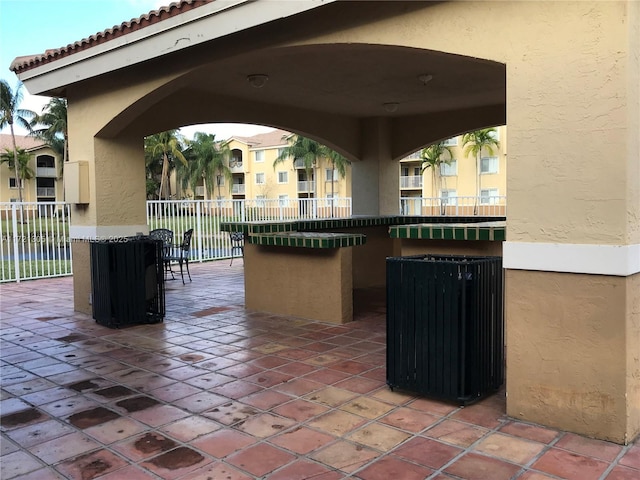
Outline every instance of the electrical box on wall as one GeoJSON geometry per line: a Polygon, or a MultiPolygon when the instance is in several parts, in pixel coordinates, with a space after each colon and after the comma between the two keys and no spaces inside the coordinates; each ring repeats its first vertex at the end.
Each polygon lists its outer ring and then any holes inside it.
{"type": "Polygon", "coordinates": [[[89,166],[87,161],[67,162],[64,167],[65,169],[64,175],[65,179],[65,200],[70,203],[75,204],[89,204],[89,166]]]}

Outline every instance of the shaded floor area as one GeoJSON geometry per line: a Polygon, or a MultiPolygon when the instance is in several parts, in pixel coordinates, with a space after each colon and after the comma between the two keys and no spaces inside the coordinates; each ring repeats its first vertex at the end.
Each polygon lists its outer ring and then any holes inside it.
{"type": "Polygon", "coordinates": [[[362,293],[357,299],[355,322],[341,326],[246,311],[243,306],[243,265],[239,260],[230,267],[226,261],[196,265],[191,268],[193,283],[168,282],[166,322],[114,330],[98,325],[89,316],[73,312],[71,277],[0,285],[1,367],[1,479],[210,479],[329,480],[347,478],[366,480],[412,479],[521,480],[638,480],[640,476],[640,445],[621,446],[506,418],[504,391],[466,408],[387,389],[385,382],[385,292],[362,293]]]}

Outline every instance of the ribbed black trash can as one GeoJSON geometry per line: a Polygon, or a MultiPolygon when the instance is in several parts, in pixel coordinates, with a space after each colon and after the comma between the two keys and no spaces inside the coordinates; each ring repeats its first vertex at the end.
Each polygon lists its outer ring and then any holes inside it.
{"type": "Polygon", "coordinates": [[[456,402],[462,405],[469,404],[498,389],[504,381],[503,275],[501,257],[456,256],[452,255],[419,255],[415,256],[387,258],[387,382],[388,386],[456,402]]]}
{"type": "Polygon", "coordinates": [[[108,241],[95,241],[90,243],[92,291],[92,309],[93,317],[98,323],[111,328],[117,328],[131,325],[163,322],[165,312],[164,274],[162,258],[162,242],[145,236],[137,236],[108,241]]]}

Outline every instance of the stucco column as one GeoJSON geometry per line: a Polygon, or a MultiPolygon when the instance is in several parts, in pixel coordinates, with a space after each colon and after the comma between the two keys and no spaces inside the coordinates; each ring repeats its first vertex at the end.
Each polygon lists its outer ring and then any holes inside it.
{"type": "Polygon", "coordinates": [[[399,167],[398,162],[393,160],[391,154],[391,135],[390,122],[388,118],[373,118],[362,121],[362,161],[352,162],[352,207],[354,215],[397,215],[399,211],[399,167]]]}
{"type": "MultiPolygon", "coordinates": [[[[142,138],[122,136],[117,138],[107,139],[93,138],[78,128],[70,144],[76,148],[70,150],[70,162],[88,162],[89,201],[85,204],[73,205],[70,230],[72,246],[74,277],[74,306],[75,310],[91,314],[90,296],[91,286],[89,242],[96,239],[105,240],[148,233],[145,207],[146,203],[144,151],[142,138]]],[[[66,188],[74,188],[73,184],[66,188]]]]}
{"type": "MultiPolygon", "coordinates": [[[[507,63],[507,115],[509,122],[508,216],[504,260],[506,271],[507,361],[507,412],[510,416],[620,443],[630,443],[640,432],[640,149],[638,134],[640,130],[640,5],[636,2],[620,3],[594,3],[610,15],[587,15],[584,22],[572,22],[564,35],[582,40],[559,42],[544,31],[520,35],[527,61],[507,63]]],[[[551,12],[539,14],[562,28],[563,19],[551,12]]]]}

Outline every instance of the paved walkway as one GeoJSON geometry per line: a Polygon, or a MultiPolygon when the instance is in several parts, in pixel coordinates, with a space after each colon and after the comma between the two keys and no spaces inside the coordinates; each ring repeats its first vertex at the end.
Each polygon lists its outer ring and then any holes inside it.
{"type": "Polygon", "coordinates": [[[166,322],[114,330],[99,325],[89,316],[72,312],[72,279],[61,278],[0,285],[1,367],[1,479],[197,479],[226,480],[257,479],[282,480],[313,479],[411,480],[415,479],[522,480],[640,480],[640,444],[625,447],[506,418],[503,391],[467,408],[389,390],[385,384],[385,307],[383,294],[359,298],[356,322],[339,326],[246,311],[243,307],[243,261],[235,261],[231,268],[226,261],[192,266],[193,283],[168,282],[166,322]]]}

